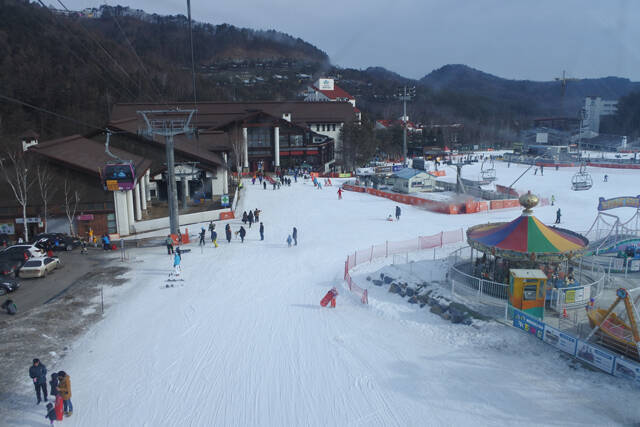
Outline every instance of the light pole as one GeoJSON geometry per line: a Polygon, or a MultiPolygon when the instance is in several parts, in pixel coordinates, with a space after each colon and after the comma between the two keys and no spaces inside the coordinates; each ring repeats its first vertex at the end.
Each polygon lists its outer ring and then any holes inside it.
{"type": "Polygon", "coordinates": [[[406,104],[407,100],[411,100],[411,98],[415,96],[416,89],[415,86],[408,88],[406,85],[399,89],[398,98],[403,101],[403,115],[402,119],[403,127],[403,159],[405,166],[407,163],[407,121],[406,104]]]}

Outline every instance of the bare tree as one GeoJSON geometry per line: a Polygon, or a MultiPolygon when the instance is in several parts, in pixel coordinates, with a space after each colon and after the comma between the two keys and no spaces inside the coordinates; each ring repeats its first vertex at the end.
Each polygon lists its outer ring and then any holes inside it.
{"type": "Polygon", "coordinates": [[[5,180],[12,190],[15,198],[22,208],[22,215],[24,230],[24,241],[29,242],[27,222],[27,214],[28,192],[34,183],[31,157],[26,154],[21,147],[17,148],[7,148],[0,159],[0,166],[5,180]]]}
{"type": "Polygon", "coordinates": [[[36,179],[40,193],[40,196],[43,203],[44,229],[45,234],[48,230],[48,223],[47,218],[48,208],[48,204],[51,200],[57,191],[55,184],[54,177],[51,168],[48,163],[47,163],[41,161],[36,163],[36,179]]]}
{"type": "Polygon", "coordinates": [[[236,165],[236,169],[238,173],[238,177],[242,176],[241,175],[242,169],[244,162],[244,140],[242,132],[242,128],[236,124],[230,130],[228,134],[229,136],[229,141],[232,147],[234,158],[236,165]]]}
{"type": "Polygon", "coordinates": [[[79,193],[77,189],[73,189],[67,174],[64,181],[64,204],[65,212],[69,222],[70,235],[74,235],[73,222],[77,209],[80,199],[79,193]]]}

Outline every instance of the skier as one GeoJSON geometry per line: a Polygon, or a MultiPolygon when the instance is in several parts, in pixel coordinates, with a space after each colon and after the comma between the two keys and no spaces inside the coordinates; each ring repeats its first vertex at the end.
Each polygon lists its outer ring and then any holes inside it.
{"type": "Polygon", "coordinates": [[[1,308],[7,311],[7,314],[11,315],[15,315],[17,312],[17,307],[15,303],[14,303],[12,299],[7,299],[0,307],[1,308]]]}
{"type": "Polygon", "coordinates": [[[399,221],[399,219],[401,215],[401,208],[398,206],[396,206],[395,213],[396,220],[399,221]]]}
{"type": "Polygon", "coordinates": [[[604,176],[604,182],[608,182],[608,176],[606,173],[604,176]]]}
{"type": "Polygon", "coordinates": [[[170,255],[174,253],[173,242],[173,240],[169,234],[165,240],[168,255],[170,255]]]}
{"type": "Polygon", "coordinates": [[[177,277],[179,277],[181,272],[181,265],[180,267],[181,261],[181,257],[180,252],[178,246],[178,250],[175,252],[174,257],[174,261],[173,265],[174,267],[174,271],[173,275],[177,277]]]}
{"type": "Polygon", "coordinates": [[[251,228],[252,224],[254,221],[254,216],[253,211],[250,210],[248,216],[248,220],[249,228],[251,228]]]}
{"type": "Polygon", "coordinates": [[[336,307],[336,298],[338,295],[337,289],[334,286],[332,289],[328,291],[321,301],[320,304],[322,307],[326,307],[329,303],[330,301],[331,305],[331,309],[336,307]]]}
{"type": "Polygon", "coordinates": [[[297,246],[297,239],[298,235],[297,228],[295,227],[293,227],[292,237],[294,241],[294,245],[297,246]]]}
{"type": "Polygon", "coordinates": [[[217,238],[217,233],[214,229],[211,233],[211,235],[212,241],[216,249],[217,247],[218,249],[217,238]]]}
{"type": "Polygon", "coordinates": [[[45,365],[40,363],[39,359],[35,358],[32,365],[29,370],[29,375],[32,379],[34,384],[35,389],[37,398],[37,404],[41,403],[41,390],[45,402],[48,401],[47,396],[47,386],[46,375],[47,371],[45,365]]]}
{"type": "Polygon", "coordinates": [[[242,243],[244,242],[244,238],[246,234],[246,231],[243,226],[240,226],[239,233],[240,238],[242,243]]]}
{"type": "Polygon", "coordinates": [[[555,197],[556,196],[552,195],[551,200],[551,206],[554,206],[555,201],[555,197]]]}
{"type": "Polygon", "coordinates": [[[71,392],[70,377],[63,371],[59,371],[58,374],[59,381],[58,390],[63,400],[64,414],[67,417],[72,415],[73,411],[73,406],[70,399],[71,397],[71,392]]]}
{"type": "Polygon", "coordinates": [[[215,241],[214,236],[215,234],[217,237],[217,233],[215,233],[215,224],[213,224],[213,221],[211,221],[208,228],[210,232],[210,236],[213,243],[214,239],[215,241]]]}
{"type": "Polygon", "coordinates": [[[286,240],[289,248],[290,246],[291,248],[292,239],[291,235],[288,235],[287,239],[286,240]]]}
{"type": "Polygon", "coordinates": [[[199,234],[199,246],[204,246],[205,244],[205,239],[206,231],[204,227],[205,226],[201,227],[201,230],[199,234]]]}
{"type": "Polygon", "coordinates": [[[262,222],[260,222],[259,232],[260,234],[260,240],[263,241],[264,239],[264,227],[262,222]]]}
{"type": "Polygon", "coordinates": [[[338,199],[341,200],[342,198],[342,190],[340,187],[337,192],[338,196],[338,199]]]}
{"type": "Polygon", "coordinates": [[[560,224],[561,216],[561,211],[559,207],[556,213],[556,219],[555,224],[560,224]]]}
{"type": "Polygon", "coordinates": [[[229,224],[226,224],[225,228],[225,232],[226,238],[229,244],[231,242],[232,234],[231,228],[229,224]]]}

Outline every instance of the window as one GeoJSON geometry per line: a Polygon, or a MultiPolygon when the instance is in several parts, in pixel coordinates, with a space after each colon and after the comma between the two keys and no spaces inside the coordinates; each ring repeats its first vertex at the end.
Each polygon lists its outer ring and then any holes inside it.
{"type": "Polygon", "coordinates": [[[316,124],[316,131],[320,131],[320,125],[318,124],[316,124]]]}
{"type": "Polygon", "coordinates": [[[336,124],[332,124],[331,127],[332,125],[332,131],[336,131],[336,124]]]}
{"type": "Polygon", "coordinates": [[[247,137],[248,147],[271,147],[271,129],[267,127],[255,127],[253,128],[247,128],[247,137]]]}
{"type": "Polygon", "coordinates": [[[534,300],[536,299],[537,285],[526,285],[528,286],[524,286],[523,293],[523,300],[534,300]]]}
{"type": "Polygon", "coordinates": [[[112,214],[107,214],[107,229],[109,234],[113,234],[117,233],[117,228],[115,214],[111,213],[112,214]]]}
{"type": "Polygon", "coordinates": [[[32,261],[28,261],[22,266],[25,267],[39,267],[42,265],[42,261],[40,260],[30,260],[32,261]]]}

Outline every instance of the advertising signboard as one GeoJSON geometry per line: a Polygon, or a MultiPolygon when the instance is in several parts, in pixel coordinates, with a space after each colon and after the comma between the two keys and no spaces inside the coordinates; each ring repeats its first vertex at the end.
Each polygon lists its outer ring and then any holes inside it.
{"type": "Polygon", "coordinates": [[[543,341],[563,351],[572,355],[575,355],[578,340],[572,336],[564,333],[550,326],[545,324],[543,341]]]}
{"type": "Polygon", "coordinates": [[[637,384],[640,384],[640,364],[618,357],[616,357],[615,361],[615,365],[613,373],[614,376],[625,378],[633,381],[637,384]]]}
{"type": "Polygon", "coordinates": [[[603,211],[616,208],[623,207],[632,207],[640,210],[640,196],[627,196],[625,197],[620,197],[609,199],[605,199],[602,197],[599,198],[598,209],[599,211],[603,211]]]}
{"type": "Polygon", "coordinates": [[[15,227],[13,223],[0,223],[0,233],[7,234],[15,234],[15,227]]]}
{"type": "Polygon", "coordinates": [[[545,324],[537,319],[524,313],[524,312],[514,309],[513,310],[513,326],[524,331],[533,335],[537,338],[543,340],[545,324]]]}
{"type": "Polygon", "coordinates": [[[223,194],[221,197],[221,206],[224,207],[228,207],[229,205],[229,195],[227,194],[223,194]]]}
{"type": "Polygon", "coordinates": [[[614,357],[613,355],[599,348],[579,339],[577,347],[576,356],[577,358],[610,374],[613,374],[614,357]]]}

